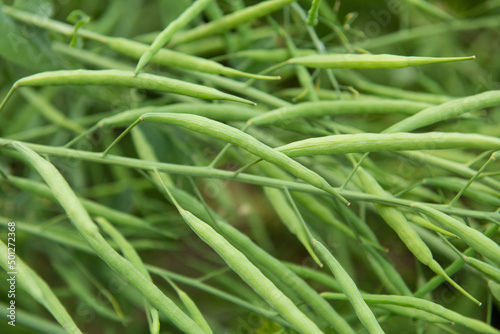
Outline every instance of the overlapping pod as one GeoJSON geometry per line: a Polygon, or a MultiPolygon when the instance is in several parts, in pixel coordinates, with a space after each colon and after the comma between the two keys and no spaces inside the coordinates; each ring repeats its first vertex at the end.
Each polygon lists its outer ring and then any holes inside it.
{"type": "MultiPolygon", "coordinates": [[[[32,298],[45,307],[68,333],[75,334],[80,334],[82,333],[65,308],[46,282],[34,271],[16,254],[15,267],[16,274],[14,280],[15,284],[27,292],[32,298]]],[[[7,272],[12,272],[13,270],[7,260],[9,254],[7,246],[1,239],[0,242],[0,266],[7,272]]]]}
{"type": "MultiPolygon", "coordinates": [[[[444,278],[440,276],[435,276],[422,286],[414,293],[414,297],[422,297],[437,288],[440,284],[444,282],[444,278]]],[[[447,274],[450,276],[454,274],[460,270],[463,266],[465,262],[461,259],[456,259],[453,263],[449,265],[446,269],[447,274]]],[[[498,230],[499,226],[495,224],[491,224],[488,228],[484,233],[485,237],[490,237],[494,235],[498,230]]],[[[472,256],[476,255],[476,251],[471,247],[468,248],[462,253],[467,256],[472,256]]]]}
{"type": "Polygon", "coordinates": [[[90,246],[99,257],[124,278],[138,289],[146,299],[166,316],[180,329],[185,333],[204,334],[203,330],[181,310],[177,306],[176,304],[163,294],[161,290],[137,270],[133,265],[118,254],[106,241],[99,232],[99,230],[65,180],[54,166],[36,153],[24,145],[18,142],[14,142],[10,144],[28,160],[31,165],[35,168],[49,186],[55,197],[67,213],[70,220],[90,246]]]}
{"type": "MultiPolygon", "coordinates": [[[[451,284],[464,295],[477,304],[481,306],[481,303],[467,292],[449,277],[439,263],[433,259],[433,255],[431,251],[412,227],[408,223],[403,213],[394,207],[381,205],[376,205],[377,210],[384,220],[397,234],[400,239],[417,259],[451,284]]],[[[360,168],[358,173],[364,190],[369,193],[384,196],[388,195],[372,176],[367,173],[364,169],[360,168]]]]}
{"type": "Polygon", "coordinates": [[[132,72],[117,70],[59,70],[39,73],[19,79],[14,85],[0,105],[0,111],[10,96],[17,87],[28,86],[48,86],[71,85],[113,85],[152,90],[184,95],[205,99],[214,100],[225,100],[254,105],[256,104],[248,100],[207,87],[183,81],[150,74],[144,74],[137,76],[132,72]]]}
{"type": "Polygon", "coordinates": [[[411,319],[420,319],[426,321],[430,323],[441,323],[450,325],[454,325],[454,323],[438,315],[417,309],[408,307],[397,306],[393,305],[381,304],[377,304],[376,307],[401,316],[411,319]]]}
{"type": "Polygon", "coordinates": [[[397,101],[390,99],[373,99],[371,100],[362,100],[346,101],[344,100],[330,101],[306,102],[294,105],[282,107],[262,114],[254,117],[247,121],[249,125],[267,125],[287,121],[298,118],[309,118],[325,116],[349,115],[354,114],[378,114],[399,113],[412,115],[432,105],[420,102],[404,101],[397,101]]]}
{"type": "Polygon", "coordinates": [[[127,110],[103,119],[98,123],[102,126],[121,126],[129,124],[137,119],[142,115],[148,113],[181,113],[198,115],[219,121],[245,121],[253,117],[259,116],[263,112],[255,108],[241,105],[204,103],[174,103],[176,104],[161,106],[150,106],[127,110]]]}
{"type": "Polygon", "coordinates": [[[181,208],[172,197],[183,219],[200,238],[208,245],[217,252],[232,270],[236,273],[260,296],[271,306],[277,311],[291,324],[301,333],[308,334],[323,334],[316,324],[300,311],[294,303],[285,295],[242,253],[211,227],[188,211],[181,208]]]}
{"type": "MultiPolygon", "coordinates": [[[[179,52],[174,50],[164,49],[160,49],[149,61],[153,63],[165,66],[174,67],[207,73],[229,76],[238,76],[264,80],[279,80],[280,76],[270,76],[254,74],[240,71],[211,60],[179,52]]],[[[123,38],[102,36],[104,37],[103,43],[116,51],[134,58],[139,59],[144,52],[148,49],[148,45],[123,38]]]]}
{"type": "Polygon", "coordinates": [[[371,333],[384,333],[373,313],[363,299],[355,283],[349,275],[343,268],[333,255],[328,250],[328,249],[317,240],[313,240],[312,242],[318,253],[324,260],[333,273],[342,290],[348,298],[348,299],[353,306],[359,319],[368,330],[371,333]]]}
{"type": "Polygon", "coordinates": [[[185,26],[193,19],[200,14],[202,10],[214,0],[197,0],[173,21],[159,34],[157,36],[150,46],[144,53],[141,57],[136,67],[135,72],[137,74],[163,46],[169,42],[171,38],[176,32],[180,30],[185,26]]]}
{"type": "Polygon", "coordinates": [[[423,213],[428,217],[433,220],[436,224],[460,237],[462,240],[475,250],[499,266],[500,266],[500,246],[495,242],[477,230],[470,227],[460,222],[446,214],[421,203],[413,203],[411,207],[423,213]]]}
{"type": "Polygon", "coordinates": [[[247,107],[242,105],[202,103],[175,103],[175,104],[163,106],[149,106],[127,110],[111,116],[102,119],[96,124],[66,144],[65,147],[69,147],[79,140],[83,138],[99,128],[110,126],[120,126],[127,125],[139,118],[142,115],[146,113],[187,113],[199,115],[220,121],[246,121],[251,118],[262,114],[262,111],[252,107],[247,107]]]}
{"type": "Polygon", "coordinates": [[[384,130],[385,133],[407,132],[445,120],[460,116],[467,112],[499,105],[500,103],[500,90],[494,90],[467,97],[457,99],[435,106],[430,107],[421,111],[420,112],[401,121],[384,130]]]}
{"type": "MultiPolygon", "coordinates": [[[[362,297],[368,304],[388,304],[414,308],[438,315],[453,322],[464,326],[474,331],[481,333],[496,334],[500,334],[500,331],[483,322],[476,319],[466,317],[458,313],[448,309],[436,303],[424,299],[407,296],[383,295],[363,294],[362,297]]],[[[336,293],[323,293],[321,294],[325,299],[345,300],[348,298],[342,294],[336,293]]]]}
{"type": "Polygon", "coordinates": [[[364,69],[389,68],[402,68],[410,66],[459,61],[475,59],[475,56],[465,57],[427,57],[403,56],[383,54],[374,55],[368,54],[330,54],[326,55],[312,55],[288,59],[285,63],[290,64],[301,65],[312,68],[324,68],[322,69],[335,68],[364,69]]]}
{"type": "Polygon", "coordinates": [[[201,116],[186,114],[157,114],[152,113],[143,115],[120,135],[108,148],[104,153],[104,155],[125,135],[136,125],[141,122],[146,120],[156,122],[166,123],[176,125],[223,140],[228,143],[238,146],[259,157],[267,161],[279,166],[308,183],[334,196],[347,204],[349,203],[335,191],[324,178],[294,160],[264,144],[253,137],[233,127],[227,125],[201,116]]]}
{"type": "Polygon", "coordinates": [[[472,148],[486,150],[496,150],[500,149],[500,139],[494,137],[475,134],[430,132],[417,134],[409,133],[384,133],[380,134],[364,133],[357,134],[335,135],[316,138],[312,138],[294,142],[275,149],[292,157],[299,156],[320,155],[391,151],[424,150],[459,148],[472,148]]]}
{"type": "Polygon", "coordinates": [[[227,223],[219,222],[217,226],[222,235],[235,246],[246,254],[254,262],[264,267],[268,270],[273,271],[277,277],[279,277],[299,295],[317,314],[321,316],[340,333],[355,333],[349,325],[330,305],[324,303],[319,295],[310,285],[305,282],[284,264],[280,261],[269,254],[257,245],[248,237],[227,223]]]}

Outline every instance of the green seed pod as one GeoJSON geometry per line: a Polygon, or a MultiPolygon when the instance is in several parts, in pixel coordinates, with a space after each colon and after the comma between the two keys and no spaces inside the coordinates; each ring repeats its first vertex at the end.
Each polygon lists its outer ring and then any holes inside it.
{"type": "MultiPolygon", "coordinates": [[[[269,76],[253,74],[240,71],[223,65],[217,62],[207,59],[190,55],[176,51],[167,49],[161,49],[148,61],[165,66],[173,67],[213,74],[217,74],[229,76],[240,76],[263,80],[279,80],[280,76],[269,76]]],[[[139,59],[143,53],[147,51],[148,45],[123,38],[109,37],[105,36],[105,38],[102,42],[114,50],[134,58],[139,59]]]]}
{"type": "Polygon", "coordinates": [[[321,155],[355,153],[373,152],[419,150],[462,148],[472,148],[486,150],[496,150],[500,149],[500,139],[488,136],[474,134],[429,132],[420,134],[405,133],[376,134],[366,133],[328,136],[316,138],[312,138],[294,142],[275,149],[291,157],[300,156],[321,155]]]}
{"type": "Polygon", "coordinates": [[[0,106],[0,111],[10,96],[17,87],[28,86],[49,86],[72,85],[114,85],[145,89],[154,90],[212,100],[225,100],[255,105],[255,103],[245,99],[232,95],[224,93],[215,89],[182,81],[155,75],[147,74],[143,74],[137,76],[132,72],[116,70],[60,70],[62,71],[44,72],[32,75],[18,80],[13,86],[0,106]]]}
{"type": "Polygon", "coordinates": [[[313,55],[288,59],[287,64],[303,65],[312,68],[321,68],[325,69],[330,68],[374,69],[381,68],[401,68],[420,65],[468,60],[475,59],[475,56],[465,57],[452,57],[448,58],[428,57],[411,57],[382,54],[378,55],[364,54],[331,54],[327,55],[313,55]]]}
{"type": "Polygon", "coordinates": [[[480,232],[460,222],[446,214],[421,203],[413,203],[411,207],[423,213],[437,224],[447,230],[455,234],[471,247],[498,265],[500,265],[500,246],[495,242],[480,232]]]}
{"type": "Polygon", "coordinates": [[[433,106],[423,110],[422,111],[395,124],[385,130],[384,133],[407,132],[445,120],[459,116],[467,112],[489,107],[495,106],[500,104],[500,90],[490,91],[471,96],[450,101],[437,106],[433,106]]]}
{"type": "Polygon", "coordinates": [[[254,125],[267,125],[287,121],[298,118],[309,118],[325,116],[349,115],[356,114],[380,114],[399,113],[412,115],[423,109],[427,108],[432,105],[426,103],[406,101],[398,101],[386,99],[375,99],[371,100],[361,100],[347,101],[343,100],[333,101],[306,102],[294,105],[284,107],[270,111],[255,117],[249,120],[247,124],[254,125]]]}

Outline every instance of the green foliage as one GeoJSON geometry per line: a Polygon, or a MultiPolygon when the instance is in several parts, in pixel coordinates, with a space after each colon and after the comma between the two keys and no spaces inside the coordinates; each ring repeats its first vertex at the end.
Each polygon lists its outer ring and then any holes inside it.
{"type": "Polygon", "coordinates": [[[0,5],[0,251],[2,310],[15,300],[16,328],[2,318],[1,333],[118,333],[430,333],[455,332],[500,333],[500,240],[497,233],[500,223],[499,138],[500,87],[497,32],[500,21],[499,1],[464,2],[409,0],[363,1],[306,0],[84,1],[15,0],[0,5]],[[16,276],[16,297],[8,295],[12,275],[16,276]],[[11,262],[15,245],[15,268],[11,262]]]}

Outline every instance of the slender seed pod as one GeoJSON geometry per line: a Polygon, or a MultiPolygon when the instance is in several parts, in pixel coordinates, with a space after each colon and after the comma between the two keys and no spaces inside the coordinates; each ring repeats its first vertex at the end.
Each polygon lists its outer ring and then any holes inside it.
{"type": "MultiPolygon", "coordinates": [[[[280,76],[270,76],[254,74],[240,71],[223,65],[217,62],[207,59],[167,49],[160,49],[149,61],[153,63],[165,66],[181,68],[189,70],[198,71],[206,73],[223,75],[228,76],[238,76],[264,80],[279,80],[280,76]]],[[[147,45],[142,43],[136,42],[128,39],[116,37],[109,37],[105,36],[103,43],[114,50],[133,58],[139,59],[144,52],[148,49],[147,45]]]]}
{"type": "Polygon", "coordinates": [[[282,153],[275,150],[259,141],[252,136],[241,131],[235,128],[207,118],[195,115],[183,114],[158,114],[152,113],[143,115],[120,135],[103,153],[104,157],[114,145],[136,125],[145,120],[182,126],[190,130],[206,134],[240,147],[257,156],[265,160],[281,167],[301,179],[320,189],[321,189],[334,196],[349,206],[349,202],[337,193],[328,183],[324,178],[282,153]]]}
{"type": "Polygon", "coordinates": [[[440,58],[436,57],[411,57],[382,54],[377,55],[365,54],[331,54],[327,55],[312,55],[288,59],[287,64],[303,65],[312,68],[341,68],[364,69],[389,68],[401,68],[420,65],[468,60],[475,59],[475,56],[465,57],[444,57],[440,58]]]}
{"type": "Polygon", "coordinates": [[[398,133],[376,134],[366,133],[328,136],[316,138],[312,138],[294,142],[280,147],[276,149],[291,157],[300,156],[321,155],[355,153],[373,152],[419,150],[462,148],[472,148],[486,150],[496,150],[500,149],[500,139],[494,137],[474,134],[430,132],[417,134],[409,133],[398,133]]]}
{"type": "Polygon", "coordinates": [[[467,112],[489,107],[500,105],[500,90],[495,91],[490,91],[467,97],[453,100],[439,105],[430,107],[391,126],[384,131],[386,133],[407,132],[445,120],[457,117],[467,112]]]}
{"type": "Polygon", "coordinates": [[[190,22],[194,18],[198,15],[204,10],[206,6],[210,4],[214,0],[197,0],[190,6],[180,15],[165,28],[155,39],[148,49],[144,53],[141,57],[136,67],[135,71],[136,75],[141,69],[145,67],[150,60],[163,46],[169,42],[171,38],[176,32],[180,30],[190,22]]]}
{"type": "Polygon", "coordinates": [[[355,283],[345,270],[343,269],[341,265],[329,251],[326,247],[322,245],[319,241],[313,239],[312,243],[333,273],[337,281],[354,308],[357,315],[360,320],[370,333],[384,333],[373,313],[363,299],[355,283]]]}
{"type": "Polygon", "coordinates": [[[60,70],[62,71],[43,72],[19,79],[13,86],[0,106],[0,111],[15,88],[25,86],[48,86],[71,85],[113,85],[152,90],[156,90],[165,92],[212,100],[225,100],[255,105],[255,103],[250,101],[233,95],[227,94],[212,88],[155,75],[147,74],[143,74],[140,76],[135,76],[133,72],[114,70],[60,70]]]}
{"type": "MultiPolygon", "coordinates": [[[[474,331],[481,333],[500,334],[500,331],[483,322],[476,319],[466,317],[463,315],[448,309],[438,304],[424,299],[407,296],[383,295],[363,294],[362,297],[367,303],[372,305],[381,304],[386,304],[414,308],[438,315],[453,322],[464,326],[474,331]]],[[[325,299],[347,300],[347,296],[340,293],[320,293],[325,299]]]]}
{"type": "Polygon", "coordinates": [[[386,99],[374,99],[370,100],[361,100],[347,101],[343,100],[333,101],[306,102],[273,110],[248,120],[248,124],[255,125],[267,125],[291,120],[297,118],[309,118],[325,116],[349,115],[356,114],[380,114],[399,113],[412,115],[432,105],[420,102],[404,101],[397,101],[386,99]]]}
{"type": "Polygon", "coordinates": [[[483,261],[480,260],[473,257],[463,256],[463,260],[472,267],[474,268],[483,274],[493,279],[498,283],[500,284],[500,269],[483,261]]]}
{"type": "Polygon", "coordinates": [[[451,325],[455,323],[438,315],[414,308],[391,305],[383,304],[376,304],[375,306],[382,309],[386,310],[390,312],[407,318],[420,319],[430,323],[441,323],[451,325]]]}
{"type": "Polygon", "coordinates": [[[27,292],[32,298],[45,307],[68,333],[75,334],[80,334],[82,333],[65,308],[46,282],[16,254],[14,271],[8,260],[10,252],[4,242],[0,239],[0,266],[8,273],[15,271],[17,275],[11,276],[6,280],[11,284],[15,284],[27,292]]]}

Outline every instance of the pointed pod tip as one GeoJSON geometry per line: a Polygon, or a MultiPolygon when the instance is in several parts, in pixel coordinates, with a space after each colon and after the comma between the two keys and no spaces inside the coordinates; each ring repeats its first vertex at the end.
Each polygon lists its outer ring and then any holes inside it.
{"type": "Polygon", "coordinates": [[[481,307],[483,303],[481,301],[480,303],[479,301],[478,306],[481,307]]]}
{"type": "Polygon", "coordinates": [[[476,60],[474,59],[476,59],[476,55],[472,55],[472,59],[476,60]]]}

